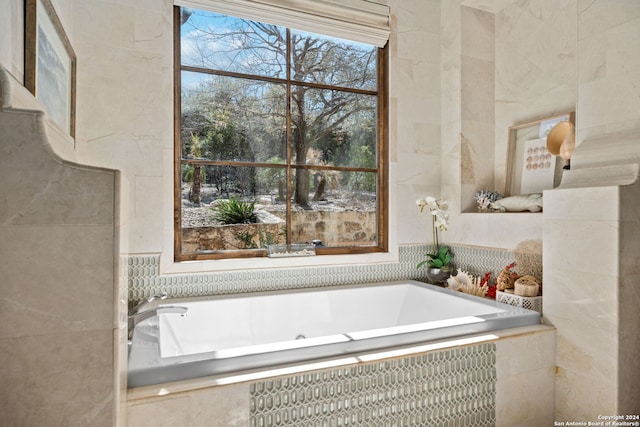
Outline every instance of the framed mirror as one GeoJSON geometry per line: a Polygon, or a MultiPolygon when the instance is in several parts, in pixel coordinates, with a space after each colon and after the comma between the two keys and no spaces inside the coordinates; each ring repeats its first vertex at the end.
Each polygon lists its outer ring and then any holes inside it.
{"type": "Polygon", "coordinates": [[[504,194],[508,196],[527,194],[540,193],[544,190],[553,188],[559,185],[566,162],[563,158],[550,152],[547,147],[547,135],[555,125],[561,122],[569,122],[575,127],[575,111],[562,114],[551,116],[515,125],[509,128],[509,137],[507,155],[507,168],[504,194]]]}

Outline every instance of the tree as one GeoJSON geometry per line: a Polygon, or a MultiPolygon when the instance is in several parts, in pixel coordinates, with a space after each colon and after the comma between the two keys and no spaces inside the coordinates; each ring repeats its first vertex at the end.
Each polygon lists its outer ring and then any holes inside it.
{"type": "MultiPolygon", "coordinates": [[[[191,177],[192,185],[189,192],[189,201],[199,205],[201,202],[201,192],[202,170],[200,164],[195,164],[192,166],[191,177]]],[[[190,154],[192,158],[201,158],[201,145],[200,138],[192,133],[191,138],[190,154]]],[[[185,176],[185,180],[189,177],[185,176]]]]}
{"type": "MultiPolygon", "coordinates": [[[[233,88],[223,87],[221,82],[208,80],[204,83],[186,99],[182,118],[183,124],[182,128],[183,142],[185,133],[190,132],[189,144],[182,144],[183,156],[194,158],[193,151],[197,144],[198,159],[215,160],[224,160],[233,159],[247,161],[253,161],[255,157],[245,129],[240,125],[241,119],[235,116],[234,112],[238,101],[233,99],[233,88]]],[[[255,188],[255,171],[251,168],[233,168],[226,166],[207,166],[207,177],[220,193],[234,192],[244,194],[253,192],[255,188]]]]}
{"type": "MultiPolygon", "coordinates": [[[[194,99],[194,108],[207,110],[207,104],[213,100],[219,113],[221,104],[234,107],[224,112],[228,115],[227,125],[240,131],[260,158],[264,152],[264,161],[275,156],[285,157],[284,149],[278,149],[287,115],[290,125],[291,163],[300,166],[307,166],[308,149],[322,145],[329,157],[332,144],[340,140],[331,136],[339,133],[348,134],[349,130],[345,128],[351,117],[365,111],[375,117],[375,96],[365,92],[377,90],[376,48],[315,35],[287,30],[276,26],[218,15],[193,12],[183,24],[183,39],[194,45],[188,55],[183,55],[183,63],[219,71],[225,78],[219,76],[209,77],[215,92],[207,98],[194,99]],[[292,79],[286,84],[287,69],[292,79]],[[230,79],[235,81],[233,89],[229,87],[230,79]],[[291,107],[287,110],[287,96],[291,107]]],[[[309,207],[310,180],[308,168],[298,167],[295,171],[294,202],[305,208],[309,207]]],[[[227,144],[242,143],[242,139],[223,139],[223,146],[216,146],[216,155],[229,154],[227,144]]]]}

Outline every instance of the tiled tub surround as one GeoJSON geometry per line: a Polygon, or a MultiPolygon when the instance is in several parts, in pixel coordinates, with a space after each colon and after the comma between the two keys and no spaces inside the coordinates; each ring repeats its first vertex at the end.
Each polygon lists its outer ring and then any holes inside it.
{"type": "MultiPolygon", "coordinates": [[[[409,279],[425,281],[424,269],[418,270],[415,266],[425,258],[425,254],[433,250],[431,245],[400,245],[399,250],[399,258],[397,262],[371,264],[270,269],[164,275],[160,273],[160,256],[124,256],[121,260],[121,280],[128,285],[128,296],[130,305],[145,297],[167,291],[170,297],[204,296],[269,291],[390,281],[409,279]]],[[[489,271],[496,273],[514,260],[514,253],[508,250],[459,245],[449,245],[454,255],[454,262],[457,267],[477,276],[489,271]]],[[[538,255],[540,262],[542,255],[538,255]]]]}
{"type": "Polygon", "coordinates": [[[379,362],[257,382],[250,384],[250,426],[286,425],[321,426],[358,425],[397,426],[438,425],[491,426],[495,425],[495,391],[496,383],[495,360],[495,343],[433,352],[405,358],[387,360],[379,362]]]}
{"type": "MultiPolygon", "coordinates": [[[[425,394],[433,384],[448,380],[422,377],[421,364],[429,354],[447,354],[460,348],[495,348],[495,384],[489,381],[483,397],[464,397],[464,401],[474,408],[481,401],[493,405],[493,416],[478,415],[481,410],[469,410],[464,414],[480,424],[470,424],[466,421],[454,425],[540,426],[553,424],[553,412],[555,360],[555,329],[542,325],[496,331],[479,336],[469,335],[461,339],[443,340],[408,348],[396,347],[399,353],[378,353],[359,359],[327,358],[311,362],[278,366],[277,370],[251,370],[233,374],[220,374],[202,378],[129,389],[127,400],[128,421],[130,425],[172,426],[180,423],[192,426],[209,426],[213,420],[220,426],[274,425],[288,413],[307,414],[313,422],[293,422],[291,418],[287,425],[323,425],[322,422],[334,419],[336,425],[380,425],[375,422],[353,422],[361,417],[380,416],[384,425],[410,425],[418,417],[429,416],[428,403],[453,397],[425,394]],[[332,379],[326,383],[327,387],[317,386],[318,376],[333,378],[346,373],[355,373],[348,381],[351,394],[348,399],[342,395],[331,402],[323,390],[330,394],[332,379]],[[373,386],[368,375],[384,367],[394,380],[373,386]],[[381,398],[384,402],[384,411],[373,414],[381,398]],[[280,402],[280,412],[273,406],[270,402],[280,402]],[[323,416],[316,415],[317,411],[326,411],[323,416]],[[349,411],[343,402],[349,401],[349,411]],[[311,383],[308,388],[300,383],[311,383]],[[397,411],[392,416],[387,411],[397,411]]],[[[431,248],[427,245],[401,245],[398,263],[231,272],[186,274],[166,276],[159,273],[159,256],[124,257],[121,273],[129,285],[129,299],[135,300],[164,290],[173,296],[232,295],[240,293],[272,291],[408,279],[425,280],[415,266],[431,248]]],[[[498,272],[515,258],[512,251],[456,245],[452,245],[457,266],[478,275],[488,271],[498,272]]]]}
{"type": "Polygon", "coordinates": [[[415,281],[403,281],[256,294],[231,297],[184,298],[155,302],[153,309],[169,311],[187,310],[185,317],[174,312],[152,317],[136,325],[129,354],[128,381],[130,388],[251,369],[268,369],[287,363],[309,362],[320,358],[347,357],[357,353],[379,351],[401,345],[428,343],[435,340],[524,326],[540,324],[539,313],[415,281]]]}
{"type": "Polygon", "coordinates": [[[326,359],[307,365],[287,365],[271,371],[250,371],[231,376],[223,375],[132,389],[128,392],[127,416],[129,425],[162,427],[179,425],[200,426],[360,426],[417,426],[538,426],[554,424],[553,402],[555,330],[543,324],[435,342],[425,345],[395,348],[393,353],[387,352],[360,354],[357,363],[338,359],[326,359]]]}

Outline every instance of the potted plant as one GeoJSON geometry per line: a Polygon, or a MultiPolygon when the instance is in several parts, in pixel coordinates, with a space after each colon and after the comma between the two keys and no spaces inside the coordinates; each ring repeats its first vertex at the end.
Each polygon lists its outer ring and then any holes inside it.
{"type": "Polygon", "coordinates": [[[436,247],[436,253],[426,253],[428,258],[420,262],[417,266],[417,268],[422,268],[426,263],[428,267],[426,271],[427,278],[433,283],[445,282],[451,273],[451,266],[452,256],[449,247],[445,246],[436,247]]]}
{"type": "Polygon", "coordinates": [[[431,196],[415,201],[421,214],[427,206],[432,219],[432,226],[435,252],[426,254],[428,258],[420,262],[417,266],[417,269],[427,265],[426,275],[431,283],[440,283],[445,282],[451,273],[451,269],[452,255],[448,246],[439,246],[438,235],[438,230],[443,231],[447,230],[448,222],[448,216],[447,212],[448,206],[446,202],[442,200],[437,200],[431,196]]]}

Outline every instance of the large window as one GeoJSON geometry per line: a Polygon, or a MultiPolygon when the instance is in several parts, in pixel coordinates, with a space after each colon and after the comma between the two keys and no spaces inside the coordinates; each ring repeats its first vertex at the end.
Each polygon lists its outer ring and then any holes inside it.
{"type": "Polygon", "coordinates": [[[175,205],[175,260],[266,256],[268,245],[321,242],[316,254],[386,251],[387,158],[386,145],[386,51],[374,46],[208,12],[175,7],[176,66],[175,205]]]}

